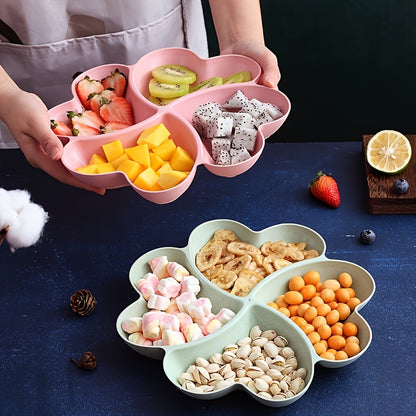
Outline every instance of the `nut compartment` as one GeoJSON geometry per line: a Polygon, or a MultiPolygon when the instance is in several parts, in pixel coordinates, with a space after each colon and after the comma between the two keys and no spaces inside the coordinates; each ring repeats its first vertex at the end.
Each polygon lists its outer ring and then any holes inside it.
{"type": "Polygon", "coordinates": [[[75,92],[76,83],[86,75],[94,79],[101,79],[117,68],[126,73],[128,80],[126,98],[132,105],[135,124],[122,130],[88,137],[67,136],[63,138],[67,143],[64,148],[62,160],[66,168],[81,181],[94,186],[110,189],[131,185],[137,193],[149,201],[160,204],[172,202],[183,194],[192,182],[193,176],[173,188],[162,191],[145,191],[134,187],[130,181],[121,172],[113,172],[101,174],[80,174],[74,171],[89,159],[91,149],[119,138],[130,140],[145,125],[149,127],[161,119],[178,116],[195,132],[187,136],[193,143],[188,146],[199,148],[194,168],[203,163],[213,174],[226,177],[233,177],[246,171],[259,159],[264,147],[264,140],[280,128],[290,112],[290,103],[288,98],[278,90],[261,86],[256,83],[261,72],[259,65],[250,58],[238,55],[225,55],[201,60],[193,51],[182,48],[167,48],[151,52],[143,57],[132,66],[113,64],[105,65],[93,68],[79,75],[73,82],[71,89],[74,98],[49,110],[50,119],[66,120],[67,111],[82,111],[82,106],[75,92]],[[281,118],[260,127],[256,141],[256,147],[252,157],[243,162],[226,166],[216,166],[208,153],[190,122],[190,116],[196,105],[208,102],[219,95],[223,101],[239,89],[247,93],[249,97],[266,101],[279,106],[284,113],[281,118]],[[148,100],[148,82],[151,76],[151,70],[158,65],[165,64],[171,60],[176,63],[188,66],[198,74],[198,81],[214,75],[226,76],[231,71],[249,70],[252,74],[252,80],[245,83],[231,84],[194,92],[182,97],[163,107],[159,107],[148,100]],[[70,144],[79,141],[78,147],[70,144]],[[94,140],[94,144],[87,143],[94,140]]]}
{"type": "Polygon", "coordinates": [[[181,248],[166,247],[150,251],[139,258],[131,267],[129,277],[132,285],[136,291],[135,283],[139,277],[148,271],[147,262],[156,256],[163,254],[186,267],[195,276],[199,278],[203,295],[210,297],[216,311],[224,306],[230,307],[237,314],[232,320],[212,334],[196,341],[178,346],[154,347],[146,347],[135,345],[127,340],[126,334],[121,328],[121,323],[125,318],[143,313],[147,310],[144,299],[140,298],[124,310],[117,319],[116,328],[123,341],[137,352],[150,357],[163,360],[165,374],[178,389],[184,393],[200,399],[217,399],[237,389],[244,389],[258,401],[268,406],[277,407],[289,405],[300,398],[308,389],[312,381],[314,373],[314,365],[318,363],[325,367],[334,368],[345,366],[357,360],[368,348],[372,339],[371,328],[359,312],[370,300],[375,290],[375,284],[371,275],[363,268],[347,261],[332,260],[325,257],[325,243],[321,236],[311,229],[297,224],[279,224],[260,231],[254,231],[242,224],[231,220],[220,219],[209,221],[198,226],[190,234],[187,247],[181,248]],[[291,347],[295,350],[300,365],[308,370],[304,389],[295,396],[278,401],[260,397],[242,385],[234,384],[222,390],[208,393],[189,392],[179,385],[178,378],[197,357],[208,357],[229,343],[233,343],[245,336],[253,325],[259,325],[263,330],[273,329],[287,338],[291,347]],[[266,303],[286,291],[288,281],[293,275],[305,273],[310,270],[318,270],[322,275],[322,279],[330,278],[344,271],[353,274],[355,291],[362,301],[347,320],[356,323],[359,329],[361,352],[355,356],[341,361],[325,360],[318,356],[308,338],[298,326],[279,312],[269,307],[266,303]],[[214,231],[225,228],[233,230],[241,239],[245,239],[255,245],[261,242],[283,238],[289,241],[303,240],[319,251],[319,257],[293,264],[273,273],[257,285],[248,296],[241,298],[229,294],[215,286],[200,274],[195,265],[195,256],[201,246],[211,238],[214,231]]]}

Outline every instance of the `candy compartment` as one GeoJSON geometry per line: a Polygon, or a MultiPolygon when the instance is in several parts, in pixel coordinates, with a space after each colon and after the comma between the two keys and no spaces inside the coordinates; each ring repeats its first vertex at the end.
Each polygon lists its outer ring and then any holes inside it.
{"type": "MultiPolygon", "coordinates": [[[[141,316],[145,313],[149,311],[145,299],[141,296],[136,284],[138,280],[142,278],[151,271],[148,261],[161,256],[166,256],[169,261],[178,263],[186,268],[193,275],[193,267],[188,257],[185,249],[170,247],[156,249],[148,252],[137,259],[132,265],[129,272],[129,279],[133,289],[139,294],[139,299],[122,311],[117,320],[116,327],[119,334],[129,347],[146,356],[157,359],[161,359],[167,350],[174,348],[178,348],[178,346],[146,346],[138,345],[128,340],[127,334],[121,327],[121,323],[128,318],[141,316]]],[[[225,295],[224,295],[216,288],[206,284],[199,279],[201,289],[196,298],[209,298],[212,304],[212,312],[216,314],[224,307],[231,309],[237,316],[244,306],[245,300],[225,295]]],[[[186,346],[191,344],[204,342],[215,334],[215,332],[197,340],[184,344],[186,346]]],[[[227,330],[235,317],[231,321],[221,327],[218,331],[223,329],[227,330]]]]}
{"type": "Polygon", "coordinates": [[[313,379],[314,373],[314,358],[312,354],[312,349],[307,338],[292,321],[286,319],[281,315],[261,304],[252,303],[238,316],[231,322],[228,328],[223,328],[202,343],[194,344],[170,350],[166,355],[163,361],[164,371],[169,379],[181,392],[198,399],[210,400],[219,398],[236,390],[243,390],[255,399],[265,405],[272,407],[281,407],[286,406],[301,398],[307,390],[313,379]],[[233,383],[227,387],[209,392],[200,392],[187,390],[179,383],[178,379],[197,358],[203,358],[207,360],[215,353],[222,353],[224,348],[231,344],[235,344],[241,339],[248,336],[252,327],[258,325],[262,331],[273,330],[288,341],[288,346],[294,350],[297,361],[297,369],[302,368],[306,370],[305,384],[303,389],[292,397],[284,398],[279,400],[262,397],[241,383],[233,383]]]}
{"type": "MultiPolygon", "coordinates": [[[[163,65],[179,65],[184,66],[196,73],[197,77],[194,85],[215,76],[224,77],[240,71],[250,71],[252,78],[250,82],[255,82],[259,78],[261,71],[260,66],[253,60],[247,57],[239,55],[226,55],[218,56],[206,59],[202,59],[190,50],[182,48],[166,48],[150,52],[142,57],[136,64],[132,72],[133,88],[137,93],[148,99],[149,95],[149,82],[152,77],[152,70],[163,65]]],[[[174,101],[175,102],[187,99],[195,93],[191,93],[174,101]]]]}
{"type": "Polygon", "coordinates": [[[314,350],[315,360],[325,367],[337,368],[350,364],[362,356],[369,347],[372,339],[372,332],[369,325],[359,312],[371,299],[375,291],[375,283],[370,273],[361,267],[351,262],[340,260],[333,260],[325,258],[316,259],[309,263],[299,263],[289,268],[280,270],[272,279],[265,279],[262,283],[255,287],[251,293],[252,299],[263,304],[273,302],[280,295],[284,294],[289,290],[288,283],[292,277],[297,275],[302,276],[306,273],[313,270],[319,272],[322,282],[329,279],[337,279],[340,274],[344,272],[348,273],[352,276],[353,282],[352,286],[356,295],[362,302],[355,308],[344,322],[352,322],[356,324],[358,328],[358,334],[361,349],[358,354],[343,360],[338,360],[334,361],[320,358],[314,350]]]}
{"type": "Polygon", "coordinates": [[[145,121],[130,128],[121,130],[115,136],[113,133],[87,138],[81,138],[71,141],[65,146],[62,161],[66,168],[75,176],[85,183],[95,186],[109,189],[121,187],[129,185],[144,198],[153,202],[161,204],[170,202],[179,197],[190,185],[193,179],[200,159],[201,149],[201,144],[195,130],[181,118],[171,113],[162,113],[157,116],[150,118],[145,121]],[[195,161],[194,165],[186,178],[176,186],[162,191],[147,191],[136,186],[130,181],[125,173],[120,171],[116,171],[102,174],[86,174],[77,172],[76,169],[89,163],[89,160],[94,153],[104,157],[102,145],[118,139],[120,140],[124,148],[135,146],[140,133],[145,129],[158,124],[162,122],[171,133],[171,137],[176,145],[184,148],[195,161]]]}

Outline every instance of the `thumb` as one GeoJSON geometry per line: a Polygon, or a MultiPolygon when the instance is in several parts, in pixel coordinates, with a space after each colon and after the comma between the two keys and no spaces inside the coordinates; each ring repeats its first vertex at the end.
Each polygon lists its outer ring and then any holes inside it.
{"type": "Polygon", "coordinates": [[[50,123],[47,112],[43,117],[37,118],[31,126],[31,136],[39,143],[42,148],[46,153],[52,160],[58,160],[61,158],[63,151],[63,145],[61,141],[50,128],[50,123]]]}

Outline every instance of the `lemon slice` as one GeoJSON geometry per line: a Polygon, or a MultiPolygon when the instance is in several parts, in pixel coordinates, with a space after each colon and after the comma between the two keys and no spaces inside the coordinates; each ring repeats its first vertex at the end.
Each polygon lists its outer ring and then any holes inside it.
{"type": "Polygon", "coordinates": [[[382,130],[375,135],[368,141],[366,156],[368,163],[375,169],[381,172],[389,174],[395,174],[405,170],[412,156],[412,149],[409,140],[402,134],[393,130],[382,130]]]}

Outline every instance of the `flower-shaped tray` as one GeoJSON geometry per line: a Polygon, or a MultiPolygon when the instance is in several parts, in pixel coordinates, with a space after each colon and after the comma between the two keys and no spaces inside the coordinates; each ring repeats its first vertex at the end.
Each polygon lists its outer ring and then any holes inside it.
{"type": "Polygon", "coordinates": [[[153,250],[143,255],[134,262],[129,273],[129,279],[134,289],[139,293],[135,283],[149,271],[148,261],[155,257],[165,255],[169,260],[181,264],[200,280],[201,288],[199,296],[210,297],[215,314],[223,307],[231,308],[236,314],[232,320],[213,333],[195,341],[177,346],[141,346],[129,341],[121,326],[123,320],[136,316],[141,316],[148,311],[145,300],[141,297],[120,313],[116,323],[116,328],[121,338],[130,347],[141,354],[156,359],[162,359],[165,374],[174,385],[185,394],[201,399],[213,399],[221,397],[236,389],[243,389],[255,399],[264,404],[273,407],[287,406],[297,400],[306,392],[314,377],[314,367],[316,363],[332,368],[345,366],[358,359],[368,348],[372,339],[372,329],[359,312],[370,300],[375,290],[375,283],[372,277],[365,269],[348,261],[328,259],[325,255],[326,245],[322,237],[312,229],[298,224],[278,224],[257,232],[252,230],[240,223],[230,220],[220,219],[202,223],[191,232],[187,246],[183,248],[166,247],[153,250]],[[183,388],[178,381],[178,377],[199,357],[207,359],[214,353],[221,352],[225,346],[236,343],[239,339],[246,336],[255,324],[264,330],[273,329],[288,340],[290,346],[294,349],[299,365],[307,370],[304,389],[294,396],[281,400],[273,400],[261,397],[242,384],[236,383],[221,390],[207,393],[192,392],[183,388]],[[321,281],[338,277],[341,272],[348,272],[353,278],[353,287],[361,302],[346,320],[357,324],[361,350],[357,355],[347,359],[335,361],[321,358],[315,351],[312,344],[304,333],[293,321],[266,304],[286,292],[291,277],[304,274],[312,269],[318,271],[321,276],[321,281]],[[216,230],[228,229],[234,232],[242,241],[249,242],[257,247],[268,241],[305,242],[308,249],[314,249],[319,253],[318,257],[289,265],[271,274],[264,279],[245,297],[234,296],[219,288],[205,278],[195,265],[195,257],[198,252],[212,237],[216,230]]]}
{"type": "Polygon", "coordinates": [[[81,112],[83,108],[75,90],[77,83],[87,75],[93,79],[102,79],[117,68],[127,76],[128,82],[126,98],[132,105],[135,124],[125,129],[105,134],[86,137],[67,136],[62,161],[65,167],[82,182],[107,189],[130,186],[145,199],[161,204],[172,202],[185,192],[192,182],[198,165],[202,164],[211,172],[218,176],[232,177],[247,171],[259,158],[263,150],[265,140],[280,128],[288,116],[291,107],[289,99],[280,91],[257,84],[261,71],[260,66],[250,58],[238,55],[225,55],[202,59],[190,50],[182,48],[167,48],[151,52],[141,58],[133,65],[110,64],[95,67],[79,75],[73,82],[71,88],[73,98],[49,110],[50,119],[63,121],[67,119],[67,111],[81,112]],[[175,143],[185,148],[195,161],[193,168],[187,178],[175,187],[160,191],[146,191],[137,187],[130,181],[125,173],[120,171],[92,175],[75,172],[78,167],[88,164],[90,158],[93,153],[103,154],[101,146],[116,139],[120,139],[124,147],[134,146],[139,135],[143,130],[159,123],[164,123],[170,132],[175,143]],[[225,166],[216,165],[191,123],[193,113],[198,105],[209,102],[223,103],[238,90],[242,90],[249,99],[253,98],[278,106],[283,113],[282,117],[259,127],[252,157],[243,162],[225,166]],[[216,76],[224,77],[240,71],[249,71],[252,76],[251,82],[228,84],[200,90],[177,99],[165,106],[157,106],[148,100],[149,94],[148,87],[152,69],[163,64],[175,64],[190,67],[197,75],[197,82],[216,76]]]}

